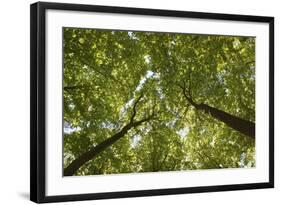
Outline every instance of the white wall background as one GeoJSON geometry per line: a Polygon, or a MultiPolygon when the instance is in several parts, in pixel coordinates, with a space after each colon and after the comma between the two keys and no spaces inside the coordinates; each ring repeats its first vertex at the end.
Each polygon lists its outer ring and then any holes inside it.
{"type": "MultiPolygon", "coordinates": [[[[0,95],[0,195],[0,204],[33,204],[29,200],[29,4],[35,2],[29,0],[25,1],[21,0],[1,1],[0,12],[0,95]]],[[[77,1],[69,0],[59,0],[63,2],[93,4],[134,7],[144,7],[149,8],[193,11],[226,13],[256,15],[266,15],[275,17],[275,77],[276,81],[275,86],[275,148],[276,182],[275,189],[257,190],[211,193],[168,196],[119,199],[62,203],[66,204],[138,204],[214,204],[218,205],[223,204],[233,205],[242,204],[279,204],[281,191],[281,165],[280,161],[281,151],[280,147],[281,143],[280,137],[281,131],[279,124],[281,120],[281,111],[279,106],[281,103],[281,93],[278,91],[281,86],[281,72],[278,68],[281,62],[279,56],[281,48],[280,42],[281,30],[281,16],[280,7],[277,0],[234,0],[230,1],[220,0],[174,0],[170,1],[158,0],[91,0],[77,1]]]]}

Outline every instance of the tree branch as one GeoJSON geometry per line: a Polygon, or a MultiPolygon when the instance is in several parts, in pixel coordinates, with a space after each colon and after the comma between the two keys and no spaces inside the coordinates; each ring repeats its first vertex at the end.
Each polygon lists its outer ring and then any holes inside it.
{"type": "Polygon", "coordinates": [[[138,97],[133,106],[133,113],[130,119],[130,123],[132,123],[136,114],[137,111],[136,110],[137,105],[143,96],[143,93],[140,93],[142,94],[138,97]]]}
{"type": "Polygon", "coordinates": [[[210,115],[216,119],[224,123],[228,126],[237,131],[255,140],[255,123],[252,122],[230,114],[226,112],[210,106],[206,104],[202,103],[198,104],[193,101],[192,97],[187,95],[186,90],[186,86],[184,82],[183,85],[177,84],[176,85],[180,87],[182,90],[184,96],[189,103],[194,106],[197,110],[201,110],[210,115]]]}
{"type": "Polygon", "coordinates": [[[137,121],[133,121],[136,114],[136,107],[138,103],[141,99],[143,95],[140,95],[137,99],[133,107],[133,114],[130,119],[131,119],[129,123],[126,125],[118,132],[109,138],[105,140],[96,146],[93,147],[89,150],[81,155],[70,163],[64,170],[64,176],[71,176],[76,173],[78,169],[86,163],[94,158],[100,153],[113,144],[126,135],[131,128],[135,128],[139,126],[143,123],[152,120],[154,116],[154,112],[150,115],[147,117],[137,121]]]}
{"type": "MultiPolygon", "coordinates": [[[[179,84],[176,84],[177,86],[181,88],[184,96],[188,102],[196,108],[198,107],[198,104],[194,102],[191,96],[190,96],[187,95],[186,90],[186,86],[184,81],[183,85],[184,84],[183,86],[179,84]]],[[[189,95],[191,94],[190,88],[189,90],[189,95]]]]}

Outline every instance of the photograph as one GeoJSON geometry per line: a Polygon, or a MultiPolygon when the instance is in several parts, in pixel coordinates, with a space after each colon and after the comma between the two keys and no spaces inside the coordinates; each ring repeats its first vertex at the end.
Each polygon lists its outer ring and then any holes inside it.
{"type": "Polygon", "coordinates": [[[166,9],[83,4],[37,2],[30,6],[30,178],[30,200],[39,203],[169,195],[274,188],[274,16],[252,15],[248,13],[233,14],[226,12],[213,13],[209,12],[166,9]]]}
{"type": "Polygon", "coordinates": [[[273,202],[280,201],[281,178],[275,175],[281,171],[281,163],[275,163],[281,152],[280,128],[281,114],[281,94],[278,90],[281,85],[281,70],[274,67],[281,65],[280,58],[274,58],[281,49],[280,39],[281,29],[281,12],[277,2],[237,0],[233,1],[211,0],[182,1],[120,0],[70,0],[58,1],[10,0],[1,4],[1,65],[1,125],[2,137],[0,186],[1,192],[0,205],[62,204],[107,205],[187,205],[240,205],[279,204],[273,202]]]}
{"type": "Polygon", "coordinates": [[[63,176],[71,176],[131,174],[158,172],[223,169],[251,169],[256,167],[255,124],[256,102],[255,82],[256,36],[240,36],[205,34],[103,29],[70,27],[62,27],[62,39],[63,104],[63,131],[63,176]]]}

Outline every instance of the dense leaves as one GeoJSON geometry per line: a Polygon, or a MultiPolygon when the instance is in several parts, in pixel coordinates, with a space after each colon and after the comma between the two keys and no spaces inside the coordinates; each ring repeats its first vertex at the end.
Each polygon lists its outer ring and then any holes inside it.
{"type": "Polygon", "coordinates": [[[255,167],[255,141],[228,126],[207,113],[197,109],[186,100],[181,86],[188,86],[188,93],[197,104],[203,103],[248,121],[255,122],[255,37],[244,37],[138,32],[69,28],[63,28],[64,39],[64,164],[65,168],[86,152],[113,136],[129,124],[132,116],[136,122],[153,115],[153,117],[137,126],[131,128],[117,141],[82,166],[74,175],[82,175],[118,173],[163,171],[197,169],[248,167],[255,167]]]}

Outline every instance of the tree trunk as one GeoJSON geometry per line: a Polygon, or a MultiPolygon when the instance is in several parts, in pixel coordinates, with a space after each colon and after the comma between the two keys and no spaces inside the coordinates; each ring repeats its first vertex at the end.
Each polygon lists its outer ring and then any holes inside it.
{"type": "Polygon", "coordinates": [[[236,116],[230,114],[218,109],[205,104],[195,104],[194,101],[192,105],[196,108],[196,109],[201,110],[208,114],[209,114],[218,120],[225,123],[227,125],[237,131],[243,134],[252,138],[253,139],[255,139],[255,123],[251,122],[252,121],[245,120],[236,116]]]}
{"type": "Polygon", "coordinates": [[[184,86],[178,85],[182,90],[185,97],[189,104],[190,104],[196,108],[197,110],[201,110],[208,114],[209,114],[219,121],[223,122],[230,127],[239,132],[255,140],[255,123],[251,122],[252,121],[245,120],[236,116],[232,115],[228,113],[203,103],[202,104],[198,104],[193,101],[191,94],[191,87],[189,83],[188,94],[186,92],[186,86],[184,83],[184,86]]]}
{"type": "Polygon", "coordinates": [[[126,134],[131,128],[136,127],[140,125],[144,122],[149,121],[151,117],[144,119],[139,121],[133,122],[132,121],[121,129],[122,130],[115,134],[111,137],[105,140],[96,146],[91,148],[90,150],[84,153],[70,163],[64,170],[64,176],[71,176],[76,173],[77,170],[86,163],[94,158],[100,153],[113,144],[126,135],[126,134]]]}

